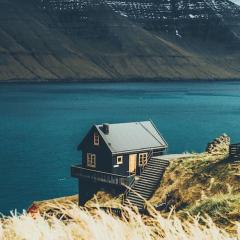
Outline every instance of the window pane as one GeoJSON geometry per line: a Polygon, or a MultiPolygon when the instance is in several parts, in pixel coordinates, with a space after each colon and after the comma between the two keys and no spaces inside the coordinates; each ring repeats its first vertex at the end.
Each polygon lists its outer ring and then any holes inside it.
{"type": "Polygon", "coordinates": [[[99,145],[99,135],[96,133],[94,133],[94,145],[99,145]]]}
{"type": "Polygon", "coordinates": [[[123,162],[123,156],[117,156],[117,164],[122,164],[123,162]]]}

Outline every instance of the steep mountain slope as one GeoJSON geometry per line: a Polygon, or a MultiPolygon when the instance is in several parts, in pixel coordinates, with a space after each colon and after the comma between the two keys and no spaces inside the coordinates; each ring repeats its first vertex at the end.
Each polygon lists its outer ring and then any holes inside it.
{"type": "Polygon", "coordinates": [[[240,7],[227,0],[163,0],[159,1],[153,0],[138,1],[126,0],[122,1],[114,0],[107,2],[115,12],[128,17],[133,21],[141,23],[146,29],[171,32],[177,31],[179,35],[183,36],[191,34],[205,39],[214,37],[218,40],[230,39],[229,36],[239,38],[240,7]],[[221,37],[220,33],[224,33],[221,37]]]}
{"type": "MultiPolygon", "coordinates": [[[[238,8],[233,4],[227,5],[226,9],[234,10],[235,16],[227,18],[228,13],[216,19],[224,19],[224,24],[219,23],[226,38],[220,42],[211,37],[216,33],[216,39],[221,39],[221,35],[218,30],[207,38],[196,35],[190,21],[185,20],[184,24],[179,20],[177,24],[164,28],[162,22],[155,21],[156,17],[151,17],[151,10],[147,15],[147,21],[138,21],[146,15],[141,9],[147,9],[142,3],[132,5],[136,7],[135,12],[139,12],[139,16],[135,18],[129,15],[129,11],[124,12],[118,7],[121,2],[117,1],[102,3],[96,0],[74,1],[48,0],[36,1],[24,0],[20,2],[16,0],[0,0],[0,80],[104,80],[167,79],[240,79],[240,71],[238,67],[240,62],[240,56],[238,48],[239,27],[238,14],[238,8]],[[149,19],[152,19],[152,27],[150,32],[149,19]]],[[[154,1],[155,6],[164,7],[165,2],[154,1]]],[[[175,17],[170,17],[169,22],[173,21],[177,22],[175,17]]],[[[202,26],[198,21],[195,26],[202,26]]],[[[162,19],[167,18],[162,14],[162,19]]],[[[187,12],[192,20],[191,14],[187,12]]],[[[203,33],[202,36],[209,36],[203,33]]]]}
{"type": "Polygon", "coordinates": [[[61,79],[77,77],[81,74],[82,77],[106,76],[106,74],[80,53],[76,49],[71,40],[59,31],[56,31],[47,25],[52,21],[49,16],[43,13],[34,5],[27,1],[19,3],[14,1],[5,1],[5,0],[0,3],[0,73],[0,79],[4,80],[13,79],[61,79]]]}

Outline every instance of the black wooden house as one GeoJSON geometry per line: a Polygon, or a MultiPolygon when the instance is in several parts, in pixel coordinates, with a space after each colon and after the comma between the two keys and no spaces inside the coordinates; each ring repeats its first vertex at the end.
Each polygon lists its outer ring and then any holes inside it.
{"type": "Polygon", "coordinates": [[[80,204],[83,204],[87,200],[97,191],[102,189],[113,192],[121,192],[125,190],[125,186],[131,186],[137,176],[141,176],[150,160],[162,155],[166,152],[168,145],[152,121],[145,121],[141,122],[136,122],[112,124],[93,125],[78,147],[78,150],[82,150],[82,165],[72,166],[71,171],[71,175],[79,179],[79,194],[80,204]]]}

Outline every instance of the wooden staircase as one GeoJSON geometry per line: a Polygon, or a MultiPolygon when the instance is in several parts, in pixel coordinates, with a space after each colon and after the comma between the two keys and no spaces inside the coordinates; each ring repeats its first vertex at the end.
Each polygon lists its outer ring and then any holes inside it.
{"type": "Polygon", "coordinates": [[[165,170],[169,164],[169,162],[170,161],[155,157],[157,158],[152,157],[148,162],[141,175],[138,180],[133,183],[131,187],[131,190],[126,191],[123,203],[125,205],[132,205],[138,207],[139,210],[143,210],[145,204],[144,199],[149,200],[159,185],[160,182],[163,176],[165,170]]]}

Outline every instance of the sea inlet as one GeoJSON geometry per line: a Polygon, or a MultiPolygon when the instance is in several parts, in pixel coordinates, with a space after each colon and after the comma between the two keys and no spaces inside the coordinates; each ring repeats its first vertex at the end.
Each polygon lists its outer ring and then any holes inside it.
{"type": "Polygon", "coordinates": [[[135,83],[94,83],[88,84],[74,83],[4,84],[0,84],[0,212],[7,214],[10,210],[27,208],[33,201],[75,194],[77,193],[77,181],[70,178],[70,165],[81,161],[81,155],[77,150],[77,146],[92,124],[136,121],[153,120],[169,144],[169,153],[180,153],[186,151],[204,151],[206,144],[214,138],[224,133],[230,135],[233,142],[240,142],[240,82],[187,82],[135,83]]]}

